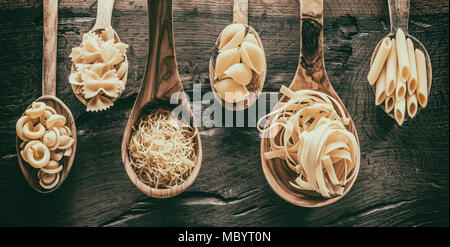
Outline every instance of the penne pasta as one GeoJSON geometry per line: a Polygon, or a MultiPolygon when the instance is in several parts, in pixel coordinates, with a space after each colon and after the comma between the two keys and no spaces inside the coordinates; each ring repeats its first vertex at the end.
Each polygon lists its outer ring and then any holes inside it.
{"type": "Polygon", "coordinates": [[[425,60],[425,56],[423,52],[417,49],[415,50],[415,54],[417,69],[418,80],[417,95],[417,99],[419,103],[422,107],[426,107],[428,98],[428,95],[427,90],[428,92],[427,70],[425,60]]]}
{"type": "Polygon", "coordinates": [[[417,80],[417,72],[415,55],[413,42],[409,37],[407,40],[407,45],[408,53],[410,68],[410,76],[407,82],[407,90],[410,95],[414,93],[416,90],[418,85],[417,80]]]}
{"type": "Polygon", "coordinates": [[[386,98],[385,89],[386,71],[386,66],[383,66],[383,67],[380,73],[376,82],[375,93],[376,97],[375,99],[375,103],[376,105],[380,105],[385,99],[386,98]]]}
{"type": "Polygon", "coordinates": [[[374,60],[370,68],[367,79],[368,79],[370,85],[373,85],[376,81],[383,67],[390,50],[391,46],[391,40],[388,38],[384,38],[378,50],[374,60]]]}
{"type": "Polygon", "coordinates": [[[395,115],[395,119],[400,127],[403,124],[405,116],[406,101],[404,97],[400,99],[397,99],[395,102],[395,115]]]}
{"type": "Polygon", "coordinates": [[[397,68],[398,66],[397,61],[396,42],[395,38],[391,41],[392,43],[391,48],[388,56],[386,62],[386,73],[385,88],[385,92],[386,96],[388,96],[392,95],[395,91],[396,87],[397,73],[397,68]]]}
{"type": "Polygon", "coordinates": [[[400,99],[405,97],[406,91],[406,83],[405,81],[401,79],[400,71],[398,69],[397,74],[396,86],[395,95],[396,101],[398,101],[400,99]]]}
{"type": "Polygon", "coordinates": [[[410,75],[410,70],[409,59],[406,42],[405,35],[402,29],[399,28],[397,31],[396,36],[397,59],[398,63],[398,68],[400,72],[400,77],[403,81],[407,81],[410,75]]]}
{"type": "Polygon", "coordinates": [[[395,104],[395,96],[396,95],[392,94],[388,96],[386,96],[385,101],[385,109],[386,113],[390,113],[393,109],[395,104]]]}
{"type": "Polygon", "coordinates": [[[407,94],[406,99],[407,106],[407,110],[409,117],[413,118],[416,115],[418,106],[417,99],[415,94],[409,95],[411,94],[407,94]]]}

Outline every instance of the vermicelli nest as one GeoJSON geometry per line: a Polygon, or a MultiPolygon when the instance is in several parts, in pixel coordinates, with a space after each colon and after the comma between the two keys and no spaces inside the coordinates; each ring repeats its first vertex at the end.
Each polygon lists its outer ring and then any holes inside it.
{"type": "Polygon", "coordinates": [[[170,111],[163,109],[155,109],[148,115],[141,118],[137,127],[132,134],[128,147],[130,162],[136,174],[141,181],[150,187],[159,189],[168,188],[183,183],[191,173],[195,166],[197,157],[195,147],[195,139],[198,134],[196,129],[172,117],[170,111]]]}

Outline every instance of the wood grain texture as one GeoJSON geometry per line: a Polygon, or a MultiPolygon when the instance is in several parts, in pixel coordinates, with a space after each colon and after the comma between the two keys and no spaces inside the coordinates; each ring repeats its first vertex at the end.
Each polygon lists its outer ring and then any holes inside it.
{"type": "MultiPolygon", "coordinates": [[[[411,1],[410,12],[409,33],[421,41],[428,51],[433,65],[433,84],[427,108],[401,128],[378,107],[374,106],[373,93],[366,80],[372,51],[379,41],[390,31],[387,1],[324,0],[324,53],[325,67],[330,81],[352,117],[358,132],[361,148],[361,168],[356,182],[350,192],[340,201],[325,207],[313,209],[301,208],[288,203],[275,194],[265,180],[260,164],[259,145],[261,140],[255,127],[230,128],[216,127],[200,128],[203,150],[202,168],[195,183],[185,192],[176,197],[168,199],[156,199],[145,196],[132,184],[123,167],[120,151],[124,129],[144,76],[148,45],[147,1],[116,1],[111,22],[122,41],[131,46],[127,54],[130,63],[127,86],[120,99],[107,112],[89,113],[73,94],[67,79],[70,73],[70,50],[81,43],[81,35],[93,27],[96,15],[96,0],[59,1],[57,71],[57,94],[72,111],[77,123],[78,143],[74,166],[62,187],[47,196],[34,192],[24,179],[18,166],[15,151],[15,123],[25,108],[41,95],[42,61],[42,0],[16,1],[3,0],[0,4],[0,60],[2,75],[0,83],[3,87],[0,98],[0,147],[0,225],[139,226],[424,226],[448,226],[448,178],[449,100],[448,21],[449,1],[411,1]]],[[[192,97],[193,85],[200,84],[203,94],[210,91],[208,65],[212,47],[220,31],[232,21],[232,1],[174,0],[173,13],[174,34],[179,74],[185,91],[192,97]]],[[[268,70],[263,92],[278,92],[281,85],[288,85],[295,75],[299,56],[299,2],[294,0],[270,1],[255,1],[249,0],[249,22],[259,33],[265,48],[268,70]]],[[[213,102],[205,100],[192,102],[195,116],[205,111],[213,102]]]]}
{"type": "Polygon", "coordinates": [[[43,40],[43,58],[42,65],[43,69],[42,88],[42,95],[49,95],[56,96],[56,72],[57,42],[58,18],[58,2],[54,0],[45,0],[43,4],[44,8],[43,33],[44,31],[43,40]]]}
{"type": "Polygon", "coordinates": [[[138,129],[139,122],[142,117],[150,113],[149,110],[160,108],[165,108],[172,109],[176,106],[170,104],[172,95],[178,93],[183,93],[179,104],[189,113],[189,124],[193,124],[192,112],[188,101],[184,93],[179,76],[175,52],[175,44],[173,36],[172,5],[172,0],[149,0],[148,13],[150,26],[149,27],[149,46],[147,65],[144,79],[130,115],[124,133],[121,150],[122,158],[126,172],[133,183],[141,191],[145,194],[157,198],[167,198],[175,196],[183,192],[193,184],[199,173],[202,161],[202,147],[199,133],[193,138],[196,155],[195,167],[183,183],[165,189],[153,188],[144,183],[140,180],[130,162],[130,158],[128,152],[128,147],[133,131],[138,129]]]}

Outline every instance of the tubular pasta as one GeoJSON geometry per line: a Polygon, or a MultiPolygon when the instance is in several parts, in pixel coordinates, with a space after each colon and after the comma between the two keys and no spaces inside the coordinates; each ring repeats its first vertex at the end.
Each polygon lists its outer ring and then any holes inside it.
{"type": "Polygon", "coordinates": [[[413,118],[416,114],[417,113],[418,105],[417,99],[415,94],[409,95],[409,94],[406,96],[407,110],[409,117],[413,118]]]}
{"type": "Polygon", "coordinates": [[[415,55],[413,42],[409,37],[407,40],[407,47],[409,60],[410,68],[410,75],[407,84],[408,93],[411,95],[411,94],[415,93],[416,90],[418,86],[417,77],[417,72],[415,55]]]}
{"type": "Polygon", "coordinates": [[[396,33],[396,37],[397,59],[398,63],[399,69],[398,67],[398,72],[400,75],[400,79],[405,82],[407,81],[410,75],[410,68],[409,59],[405,35],[402,29],[399,28],[396,33]]]}
{"type": "Polygon", "coordinates": [[[386,97],[385,102],[385,110],[388,114],[389,113],[393,110],[395,102],[395,95],[393,94],[391,95],[386,97]]]}
{"type": "Polygon", "coordinates": [[[387,67],[383,66],[381,73],[380,73],[376,82],[376,90],[375,96],[376,94],[375,101],[376,105],[380,105],[385,99],[386,98],[385,89],[386,72],[386,68],[387,67]]]}
{"type": "Polygon", "coordinates": [[[419,103],[422,107],[426,107],[428,99],[428,92],[427,94],[428,88],[427,69],[426,67],[425,56],[423,52],[417,49],[415,51],[418,78],[417,99],[419,103]]]}
{"type": "Polygon", "coordinates": [[[403,124],[405,116],[406,100],[404,96],[403,98],[397,99],[395,103],[394,109],[395,113],[395,119],[400,127],[403,124]]]}
{"type": "Polygon", "coordinates": [[[391,46],[391,40],[388,38],[384,38],[378,50],[374,60],[370,68],[367,78],[369,82],[370,85],[373,85],[376,81],[382,69],[390,50],[391,46]]]}
{"type": "Polygon", "coordinates": [[[282,85],[281,92],[290,99],[272,112],[258,120],[257,128],[263,133],[269,132],[270,144],[270,150],[264,154],[266,159],[279,158],[286,162],[287,166],[299,176],[293,181],[289,181],[292,186],[300,190],[315,191],[325,198],[335,197],[343,194],[347,183],[352,180],[357,173],[360,160],[360,151],[356,138],[346,127],[350,121],[340,104],[333,98],[326,94],[311,90],[302,90],[294,92],[282,85]],[[271,117],[271,121],[267,128],[260,129],[261,120],[271,117]]]}
{"type": "Polygon", "coordinates": [[[385,64],[386,70],[386,79],[385,84],[386,82],[385,88],[385,92],[386,96],[390,96],[391,94],[395,92],[396,87],[397,75],[397,66],[398,68],[397,59],[396,46],[396,42],[395,37],[393,40],[392,38],[392,43],[390,51],[386,61],[386,66],[385,64]]]}

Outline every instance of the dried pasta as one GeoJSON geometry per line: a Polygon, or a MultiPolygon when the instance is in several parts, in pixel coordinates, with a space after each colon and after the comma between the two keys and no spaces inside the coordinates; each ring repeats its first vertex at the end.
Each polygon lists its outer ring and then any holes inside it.
{"type": "Polygon", "coordinates": [[[403,30],[398,29],[395,36],[391,41],[391,47],[385,62],[377,66],[383,66],[374,83],[370,80],[374,80],[372,71],[375,70],[375,64],[377,60],[382,61],[382,56],[379,51],[386,45],[386,37],[382,42],[373,62],[370,69],[368,77],[369,83],[373,87],[375,94],[375,105],[383,105],[386,113],[393,112],[393,116],[399,126],[404,123],[407,113],[410,118],[416,117],[419,105],[426,108],[428,97],[428,83],[427,70],[424,53],[416,48],[414,51],[414,45],[411,38],[406,38],[403,30]],[[385,81],[383,88],[380,81],[385,81]],[[384,90],[384,95],[380,92],[384,90]]]}
{"type": "Polygon", "coordinates": [[[249,33],[246,26],[242,24],[231,24],[224,29],[220,36],[220,44],[218,45],[219,53],[216,58],[215,67],[215,83],[214,87],[221,98],[226,101],[235,103],[243,101],[249,96],[249,90],[255,90],[257,81],[255,74],[260,75],[266,71],[266,61],[264,52],[254,33],[249,33]],[[228,95],[227,99],[224,98],[228,95]]]}
{"type": "Polygon", "coordinates": [[[382,42],[380,46],[373,62],[370,68],[367,78],[369,82],[370,85],[373,85],[376,81],[382,69],[390,50],[391,46],[391,41],[389,38],[385,38],[382,42]]]}
{"type": "Polygon", "coordinates": [[[302,90],[294,92],[283,86],[280,92],[290,99],[275,110],[259,120],[257,126],[262,133],[269,133],[270,143],[270,150],[264,154],[266,159],[272,159],[277,158],[283,160],[290,169],[299,176],[293,181],[288,181],[293,187],[303,191],[315,191],[325,198],[335,197],[343,194],[347,183],[352,180],[359,170],[360,150],[355,136],[346,127],[350,122],[339,102],[328,95],[317,91],[309,90],[302,90]],[[261,121],[270,117],[271,123],[265,128],[260,127],[261,121]]]}
{"type": "Polygon", "coordinates": [[[98,34],[91,32],[84,34],[80,47],[73,48],[70,56],[74,65],[74,71],[69,77],[69,83],[73,85],[76,93],[83,96],[87,102],[87,111],[93,111],[104,110],[113,105],[113,99],[118,98],[125,88],[125,83],[128,70],[128,63],[125,55],[128,45],[118,41],[115,38],[114,32],[112,28],[107,28],[98,34]]]}
{"type": "Polygon", "coordinates": [[[57,185],[60,179],[60,173],[64,167],[58,163],[67,154],[71,154],[74,141],[71,130],[66,125],[66,119],[63,115],[59,115],[55,109],[42,102],[34,102],[30,108],[25,111],[25,115],[19,118],[16,124],[16,131],[17,135],[23,142],[20,146],[21,149],[20,154],[21,158],[32,167],[39,169],[38,176],[40,186],[45,189],[52,189],[57,185]]]}
{"type": "Polygon", "coordinates": [[[128,147],[129,160],[137,176],[142,182],[151,187],[156,189],[169,188],[183,183],[191,173],[195,166],[197,158],[195,147],[195,139],[198,134],[196,129],[172,117],[170,111],[163,109],[155,109],[150,114],[145,116],[140,119],[137,126],[132,134],[128,147]]]}
{"type": "Polygon", "coordinates": [[[423,52],[417,49],[416,48],[415,53],[417,68],[418,79],[417,98],[419,103],[422,107],[426,107],[428,99],[428,83],[427,70],[425,60],[425,56],[423,52]]]}

